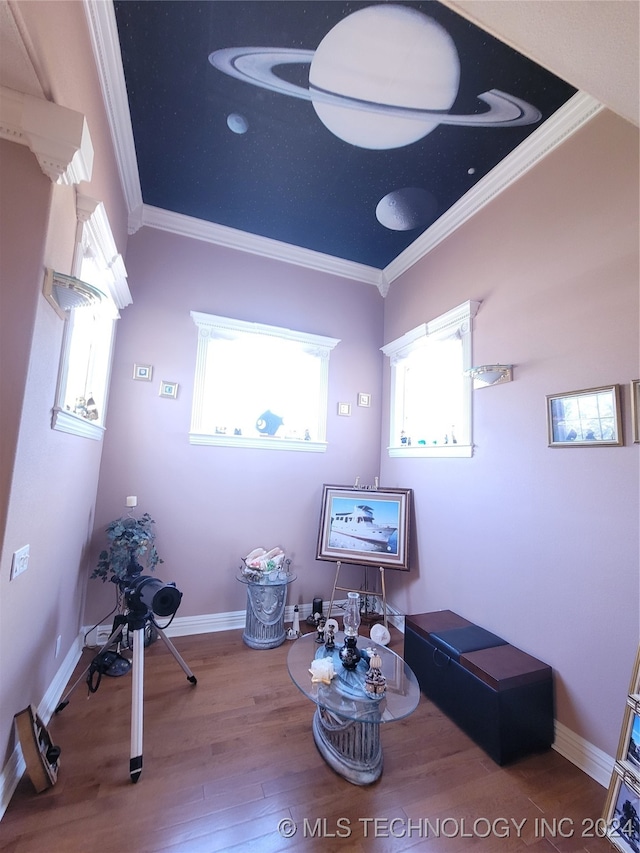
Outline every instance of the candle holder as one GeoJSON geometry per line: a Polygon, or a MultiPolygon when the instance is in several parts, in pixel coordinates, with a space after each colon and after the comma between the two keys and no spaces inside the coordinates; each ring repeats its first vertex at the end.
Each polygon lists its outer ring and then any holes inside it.
{"type": "Polygon", "coordinates": [[[360,623],[360,615],[359,594],[356,592],[349,592],[343,620],[345,638],[344,644],[339,653],[339,656],[343,665],[347,669],[355,669],[361,657],[361,653],[357,647],[358,630],[360,623]]]}

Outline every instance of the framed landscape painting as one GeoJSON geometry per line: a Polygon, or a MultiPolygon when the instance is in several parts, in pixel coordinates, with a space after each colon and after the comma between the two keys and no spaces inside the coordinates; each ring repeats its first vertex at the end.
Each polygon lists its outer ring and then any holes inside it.
{"type": "Polygon", "coordinates": [[[317,559],[408,571],[409,567],[409,541],[411,489],[364,489],[324,484],[317,547],[317,559]]]}

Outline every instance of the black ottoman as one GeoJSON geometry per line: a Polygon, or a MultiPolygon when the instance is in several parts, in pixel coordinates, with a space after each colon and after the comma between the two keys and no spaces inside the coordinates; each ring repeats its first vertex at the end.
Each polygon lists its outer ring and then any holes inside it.
{"type": "Polygon", "coordinates": [[[512,762],[529,754],[547,749],[551,746],[554,736],[553,680],[551,667],[509,644],[500,638],[449,610],[406,616],[404,658],[416,675],[423,692],[500,765],[512,762]]]}

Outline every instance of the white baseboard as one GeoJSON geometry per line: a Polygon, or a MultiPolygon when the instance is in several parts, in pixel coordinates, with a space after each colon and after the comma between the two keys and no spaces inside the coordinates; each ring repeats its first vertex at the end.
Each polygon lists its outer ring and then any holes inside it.
{"type": "Polygon", "coordinates": [[[555,725],[555,740],[552,748],[604,787],[608,788],[615,761],[612,757],[576,734],[561,723],[556,720],[555,725]]]}
{"type": "MultiPolygon", "coordinates": [[[[48,724],[71,677],[82,652],[84,638],[83,634],[79,634],[69,650],[44,696],[37,708],[38,715],[44,723],[48,724]]],[[[12,796],[26,768],[19,741],[18,740],[13,751],[0,774],[0,821],[4,814],[12,796]]]]}
{"type": "MultiPolygon", "coordinates": [[[[579,736],[556,720],[554,749],[561,755],[604,787],[608,787],[615,759],[579,736]]],[[[164,631],[168,637],[188,636],[243,628],[245,624],[245,610],[214,614],[207,614],[198,616],[176,617],[164,631]]],[[[38,715],[47,724],[58,704],[80,658],[86,634],[90,629],[85,627],[74,642],[38,707],[38,715]]],[[[0,773],[0,821],[3,816],[20,779],[26,769],[19,742],[0,773]]],[[[100,625],[87,635],[87,645],[102,645],[111,634],[111,625],[100,625]]],[[[404,614],[387,604],[388,621],[404,634],[404,614]]],[[[300,620],[305,619],[311,614],[311,605],[302,605],[299,609],[300,620]]],[[[290,605],[285,608],[285,622],[292,622],[295,608],[290,605]]],[[[343,601],[335,601],[333,606],[340,608],[344,605],[343,601]]],[[[323,610],[327,613],[329,602],[324,602],[323,610]]]]}

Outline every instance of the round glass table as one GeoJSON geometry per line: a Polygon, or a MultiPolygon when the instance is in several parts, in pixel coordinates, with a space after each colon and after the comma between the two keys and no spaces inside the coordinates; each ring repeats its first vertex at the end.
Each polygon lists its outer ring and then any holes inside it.
{"type": "Polygon", "coordinates": [[[293,681],[306,697],[316,704],[313,722],[313,733],[316,746],[327,763],[348,781],[358,785],[367,785],[376,781],[382,773],[383,759],[380,737],[380,724],[402,719],[414,711],[420,699],[420,688],[413,672],[400,656],[386,647],[376,646],[367,638],[358,637],[358,648],[363,655],[355,670],[347,670],[340,661],[339,652],[345,636],[340,631],[336,635],[335,650],[330,650],[322,643],[316,643],[316,633],[308,634],[295,641],[290,648],[287,659],[288,671],[293,681]],[[365,678],[369,665],[369,657],[374,648],[382,661],[382,672],[386,679],[386,690],[381,696],[372,696],[365,691],[365,678]],[[335,674],[329,684],[312,682],[310,668],[312,659],[331,656],[335,674]]]}
{"type": "Polygon", "coordinates": [[[275,572],[256,581],[241,573],[236,579],[247,586],[247,602],[245,626],[243,637],[245,644],[255,649],[268,649],[277,647],[284,642],[286,634],[284,627],[284,620],[287,586],[296,579],[296,575],[284,572],[275,572]]]}

